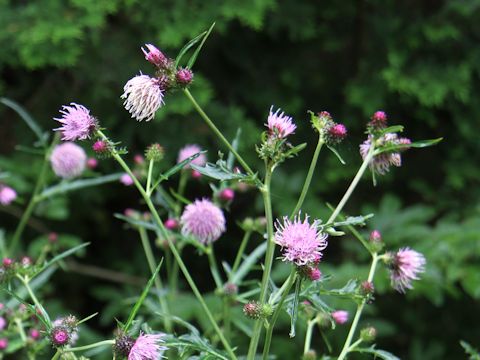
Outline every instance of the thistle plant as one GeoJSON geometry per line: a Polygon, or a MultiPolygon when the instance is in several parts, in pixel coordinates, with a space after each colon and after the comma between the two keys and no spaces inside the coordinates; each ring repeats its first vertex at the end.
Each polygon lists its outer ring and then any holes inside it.
{"type": "MultiPolygon", "coordinates": [[[[170,92],[181,92],[189,100],[199,116],[217,138],[219,146],[218,160],[212,152],[207,155],[200,144],[185,144],[179,151],[176,164],[165,164],[161,133],[145,150],[145,157],[138,155],[132,159],[127,149],[102,126],[102,119],[94,116],[95,111],[82,104],[72,103],[60,108],[61,118],[53,119],[62,125],[54,130],[56,135],[40,137],[44,160],[36,185],[18,226],[3,246],[3,260],[0,274],[6,303],[0,310],[0,354],[24,354],[30,359],[52,356],[52,359],[84,359],[98,351],[110,352],[114,359],[143,360],[168,359],[268,359],[275,355],[280,358],[320,359],[320,354],[341,360],[356,352],[392,359],[393,355],[372,345],[378,332],[372,327],[358,328],[364,309],[375,301],[376,269],[383,264],[389,272],[392,288],[401,293],[412,290],[427,266],[427,261],[421,253],[409,248],[390,249],[387,236],[374,229],[367,237],[361,228],[369,225],[370,214],[350,216],[348,205],[359,183],[369,170],[375,186],[391,168],[402,166],[401,154],[408,149],[430,146],[441,140],[412,141],[399,135],[404,131],[401,125],[389,126],[385,112],[377,110],[365,124],[365,141],[359,145],[359,157],[362,161],[355,176],[327,219],[311,217],[302,209],[312,181],[322,181],[314,172],[324,146],[344,163],[340,155],[342,143],[349,133],[345,124],[337,123],[328,111],[304,112],[318,139],[298,200],[287,214],[278,213],[274,206],[271,189],[276,170],[286,162],[295,161],[295,156],[308,145],[295,143],[302,135],[297,126],[298,121],[276,106],[266,107],[265,118],[257,121],[266,128],[258,137],[256,151],[264,166],[258,170],[248,164],[238,151],[241,136],[230,142],[196,100],[189,88],[195,80],[193,66],[212,28],[187,43],[174,60],[152,44],[145,44],[139,51],[154,68],[151,74],[136,75],[125,84],[121,97],[128,116],[138,121],[155,121],[156,112],[167,106],[170,92]],[[63,315],[53,322],[48,299],[41,298],[41,286],[70,255],[89,250],[84,243],[67,249],[53,236],[45,236],[37,259],[19,258],[28,240],[22,235],[34,208],[58,194],[119,181],[137,190],[140,210],[131,209],[115,216],[135,231],[150,277],[143,290],[111,323],[111,336],[89,344],[76,346],[82,339],[82,325],[94,315],[84,314],[82,321],[71,315],[63,315]],[[329,244],[336,242],[350,232],[372,259],[367,277],[351,274],[352,279],[342,290],[330,287],[331,275],[322,270],[323,263],[328,261],[329,244]],[[236,198],[236,192],[247,186],[253,189],[247,196],[262,195],[264,211],[245,219],[230,219],[229,207],[236,198]],[[279,354],[272,350],[272,337],[284,329],[276,326],[280,316],[285,314],[290,317],[290,338],[304,334],[302,354],[279,354]],[[208,263],[214,296],[202,293],[183,255],[188,247],[194,248],[199,260],[208,263]],[[201,331],[193,324],[179,318],[175,304],[184,292],[191,292],[205,319],[201,331]],[[215,246],[227,236],[235,221],[245,235],[236,242],[236,255],[232,263],[216,257],[215,246]],[[337,326],[350,327],[341,348],[313,345],[314,336],[323,340],[337,326]],[[186,189],[194,180],[210,183],[211,194],[186,198],[186,189]],[[119,173],[102,175],[87,173],[98,166],[98,161],[112,161],[118,166],[119,173]],[[357,306],[354,314],[330,305],[335,297],[351,300],[357,306]],[[289,269],[281,281],[271,275],[276,265],[289,269]],[[88,158],[84,148],[94,153],[97,158],[88,158]],[[45,138],[52,138],[50,146],[45,138]]],[[[0,184],[0,204],[6,207],[16,199],[15,187],[7,179],[0,184]]]]}

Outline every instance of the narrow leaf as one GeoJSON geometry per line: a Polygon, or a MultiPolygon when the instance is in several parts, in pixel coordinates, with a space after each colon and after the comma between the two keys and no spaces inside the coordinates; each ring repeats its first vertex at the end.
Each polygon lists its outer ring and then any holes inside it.
{"type": "Polygon", "coordinates": [[[389,133],[392,133],[403,132],[404,128],[404,126],[400,125],[393,125],[383,129],[380,133],[381,135],[389,133]]]}
{"type": "Polygon", "coordinates": [[[91,244],[87,242],[74,247],[70,249],[65,251],[51,259],[51,260],[47,262],[37,271],[35,273],[32,277],[34,277],[49,267],[62,259],[67,257],[81,249],[91,244]]]}
{"type": "Polygon", "coordinates": [[[355,348],[351,350],[349,350],[353,352],[368,353],[372,354],[381,359],[386,360],[399,360],[401,359],[397,357],[389,352],[382,350],[376,349],[374,345],[369,348],[355,348]]]}
{"type": "Polygon", "coordinates": [[[134,219],[118,213],[114,214],[114,218],[115,217],[126,222],[130,224],[134,227],[141,227],[150,230],[155,231],[159,230],[158,227],[151,223],[141,220],[134,219]]]}
{"type": "Polygon", "coordinates": [[[261,256],[265,253],[267,246],[267,242],[264,242],[258,246],[254,251],[252,251],[239,267],[235,274],[231,275],[230,282],[238,285],[248,273],[251,267],[255,265],[258,261],[261,256]]]}
{"type": "Polygon", "coordinates": [[[85,322],[89,320],[99,314],[98,313],[97,311],[96,313],[94,313],[84,318],[77,322],[77,326],[78,325],[85,322]]]}
{"type": "Polygon", "coordinates": [[[175,68],[177,68],[182,58],[188,51],[190,49],[204,37],[207,32],[208,31],[203,32],[192,39],[186,44],[183,46],[176,58],[175,63],[175,68]]]}
{"type": "Polygon", "coordinates": [[[381,147],[377,150],[376,148],[376,153],[378,154],[386,152],[392,152],[409,149],[410,148],[422,148],[432,146],[437,144],[443,140],[443,138],[437,138],[435,139],[422,140],[407,144],[393,144],[382,147],[381,147]]]}
{"type": "Polygon", "coordinates": [[[295,337],[296,333],[295,327],[298,316],[298,309],[300,293],[301,288],[302,278],[301,277],[297,277],[296,281],[294,297],[292,302],[289,307],[287,311],[291,318],[291,326],[289,335],[291,339],[292,338],[295,337]]]}
{"type": "Polygon", "coordinates": [[[327,145],[327,147],[338,159],[341,163],[341,164],[345,165],[346,163],[338,152],[334,147],[327,145]]]}
{"type": "Polygon", "coordinates": [[[20,297],[18,295],[4,287],[3,286],[3,290],[13,297],[18,301],[23,304],[29,309],[31,313],[37,317],[43,323],[47,329],[48,330],[52,327],[51,322],[49,318],[47,313],[41,304],[39,309],[41,313],[38,313],[36,307],[20,297]]]}
{"type": "Polygon", "coordinates": [[[163,259],[162,259],[155,270],[148,282],[141,295],[135,304],[133,308],[123,329],[123,330],[126,334],[133,321],[142,304],[149,292],[160,269],[163,262],[163,259]]]}
{"type": "Polygon", "coordinates": [[[199,172],[203,175],[210,177],[214,179],[222,181],[231,180],[245,180],[249,178],[247,175],[239,173],[235,173],[228,169],[224,161],[220,160],[216,164],[208,163],[203,167],[195,165],[196,164],[191,164],[191,167],[199,172]]]}
{"type": "MultiPolygon", "coordinates": [[[[241,128],[238,128],[234,139],[232,142],[232,146],[235,151],[239,151],[238,150],[239,141],[241,133],[241,128]]],[[[233,153],[231,152],[229,152],[227,160],[227,168],[230,170],[234,169],[233,168],[235,157],[233,153]]]]}
{"type": "Polygon", "coordinates": [[[187,66],[188,68],[192,69],[197,57],[201,50],[205,42],[209,36],[215,25],[215,21],[210,27],[204,36],[200,44],[197,48],[194,53],[189,60],[187,66]]]}

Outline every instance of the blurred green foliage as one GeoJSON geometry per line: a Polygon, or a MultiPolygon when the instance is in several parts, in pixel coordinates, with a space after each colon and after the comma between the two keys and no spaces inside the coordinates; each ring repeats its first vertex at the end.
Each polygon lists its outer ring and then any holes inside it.
{"type": "MultiPolygon", "coordinates": [[[[141,153],[150,142],[157,141],[167,148],[166,163],[173,163],[178,149],[186,143],[197,143],[210,150],[210,160],[215,160],[219,145],[180,93],[166,96],[166,105],[152,123],[136,123],[121,106],[120,96],[124,83],[135,74],[152,71],[139,50],[144,43],[154,43],[172,57],[185,42],[216,22],[216,27],[196,63],[193,92],[228,138],[233,138],[238,127],[242,128],[240,151],[250,162],[261,166],[253,150],[271,103],[281,107],[298,122],[297,143],[309,141],[309,148],[277,170],[273,187],[273,201],[277,216],[289,213],[298,196],[316,140],[311,132],[306,111],[330,110],[335,120],[347,124],[350,135],[340,152],[350,165],[342,167],[334,156],[323,151],[304,211],[324,218],[328,211],[324,203],[337,201],[360,162],[357,151],[368,116],[378,108],[387,111],[393,124],[405,124],[405,135],[414,139],[444,137],[445,141],[435,148],[406,152],[403,167],[382,178],[376,188],[365,179],[345,210],[352,214],[375,212],[368,229],[379,228],[391,249],[408,245],[425,253],[428,263],[426,277],[405,297],[391,293],[385,275],[376,285],[379,295],[363,320],[379,328],[379,345],[406,359],[463,358],[461,339],[479,348],[480,329],[472,314],[479,313],[480,283],[480,189],[478,185],[480,146],[476,132],[480,116],[480,46],[480,1],[410,0],[401,2],[372,0],[338,1],[249,0],[239,1],[68,0],[0,1],[0,94],[24,105],[46,131],[56,126],[52,120],[61,105],[74,101],[86,105],[132,153],[141,153]]],[[[29,231],[31,236],[51,230],[70,233],[93,243],[82,262],[148,278],[148,273],[136,274],[143,261],[135,232],[123,231],[111,214],[138,203],[135,192],[118,184],[108,188],[94,188],[68,197],[59,195],[37,210],[36,217],[46,219],[29,231]]],[[[126,300],[133,304],[138,288],[70,274],[55,276],[56,286],[45,287],[54,308],[59,307],[59,286],[68,286],[64,306],[85,314],[105,308],[96,324],[97,331],[110,332],[112,320],[126,300]]],[[[1,107],[0,170],[12,175],[4,180],[16,187],[22,202],[26,202],[41,160],[32,161],[32,155],[14,149],[17,144],[29,146],[35,139],[14,111],[1,107]]],[[[366,274],[368,262],[351,236],[331,240],[321,271],[333,275],[333,282],[343,286],[352,273],[366,274]]],[[[260,215],[262,204],[250,192],[239,195],[231,210],[229,228],[249,213],[253,202],[260,215]]],[[[194,300],[185,294],[177,314],[206,326],[205,319],[194,300]]],[[[287,338],[287,316],[284,333],[273,340],[278,353],[294,352],[294,344],[301,346],[302,334],[293,340],[287,338]]],[[[207,183],[189,184],[190,197],[209,194],[207,183]]],[[[193,252],[187,254],[195,271],[206,272],[206,259],[196,260],[193,252]]],[[[230,259],[237,242],[218,244],[220,254],[230,259]]],[[[327,335],[337,350],[345,335],[342,329],[327,335]]],[[[12,230],[16,219],[2,212],[2,227],[12,230]]],[[[102,161],[99,172],[116,172],[113,164],[102,161]]],[[[208,279],[197,279],[205,290],[211,290],[208,279]]],[[[317,349],[325,348],[318,340],[317,349]]]]}

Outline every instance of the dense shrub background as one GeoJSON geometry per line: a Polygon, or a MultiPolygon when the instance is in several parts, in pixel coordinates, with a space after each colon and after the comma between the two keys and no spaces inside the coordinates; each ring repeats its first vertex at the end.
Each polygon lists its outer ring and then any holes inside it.
{"type": "MultiPolygon", "coordinates": [[[[414,139],[445,137],[438,147],[405,153],[404,166],[383,177],[375,189],[366,177],[346,209],[352,214],[376,212],[369,229],[379,228],[391,248],[408,245],[426,254],[428,265],[425,279],[405,297],[390,291],[387,282],[379,281],[377,301],[363,320],[379,328],[379,345],[406,359],[450,359],[463,357],[460,338],[479,346],[480,330],[474,319],[480,310],[480,187],[479,144],[478,137],[480,85],[480,1],[381,1],[377,0],[335,1],[254,0],[236,1],[72,0],[0,1],[0,94],[25,106],[45,129],[51,129],[60,106],[73,101],[86,105],[130,152],[129,158],[155,140],[167,147],[167,163],[173,163],[182,144],[195,142],[211,150],[208,157],[214,161],[219,145],[181,94],[168,95],[165,106],[151,123],[136,123],[121,106],[122,85],[135,73],[152,71],[139,50],[144,43],[155,43],[172,57],[184,43],[216,22],[216,26],[196,64],[193,91],[220,128],[232,139],[238,127],[242,128],[241,152],[251,162],[261,165],[253,149],[271,104],[279,106],[294,117],[299,127],[295,142],[309,141],[309,148],[278,170],[274,185],[274,208],[279,216],[291,210],[298,195],[316,139],[310,129],[306,111],[326,110],[349,128],[350,136],[340,151],[351,166],[342,167],[330,153],[323,152],[304,211],[325,218],[325,202],[337,202],[360,163],[358,144],[362,141],[364,125],[372,111],[384,109],[393,123],[406,125],[406,135],[414,139]]],[[[47,309],[68,309],[83,316],[99,310],[105,315],[93,321],[91,331],[110,333],[112,316],[118,316],[119,299],[137,293],[147,274],[136,233],[125,229],[111,213],[138,206],[135,190],[116,184],[57,198],[38,209],[36,229],[29,228],[24,237],[26,243],[50,230],[71,235],[92,243],[84,257],[75,261],[135,277],[128,286],[74,272],[58,272],[45,289],[47,309]]],[[[0,136],[0,169],[15,174],[9,181],[17,188],[22,200],[26,202],[40,161],[14,147],[19,144],[29,146],[34,139],[16,113],[2,106],[0,136]]],[[[330,242],[322,272],[334,274],[334,282],[341,286],[350,275],[366,271],[367,262],[350,236],[330,242]]],[[[229,217],[230,236],[218,243],[218,252],[230,260],[240,240],[234,219],[244,219],[254,203],[260,215],[261,207],[253,191],[238,195],[229,217]]],[[[192,251],[186,255],[203,289],[211,291],[206,262],[192,251]]],[[[7,210],[0,208],[1,226],[12,232],[20,207],[7,210]]],[[[276,337],[274,347],[288,351],[304,341],[302,336],[290,341],[286,332],[276,337]]],[[[207,181],[189,184],[189,195],[209,194],[207,181]]],[[[196,317],[193,299],[182,299],[184,316],[196,317]]],[[[102,161],[99,170],[103,173],[117,171],[113,162],[102,161]]],[[[341,330],[328,335],[337,347],[345,335],[341,330]]],[[[325,348],[319,337],[317,349],[325,348]]]]}

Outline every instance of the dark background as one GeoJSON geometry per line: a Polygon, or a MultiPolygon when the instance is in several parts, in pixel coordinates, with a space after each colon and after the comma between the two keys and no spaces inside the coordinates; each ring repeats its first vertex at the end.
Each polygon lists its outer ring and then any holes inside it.
{"type": "MultiPolygon", "coordinates": [[[[350,134],[339,150],[349,164],[343,167],[331,153],[323,151],[303,211],[325,219],[328,213],[325,202],[337,203],[360,164],[357,145],[363,141],[365,124],[373,112],[381,108],[388,113],[391,124],[403,124],[406,136],[414,139],[445,137],[437,147],[407,151],[402,167],[381,178],[374,188],[366,175],[346,209],[350,214],[376,213],[365,232],[378,227],[390,249],[408,245],[425,254],[428,264],[423,281],[415,284],[415,290],[404,296],[390,291],[385,273],[379,272],[376,301],[364,315],[364,324],[374,324],[379,330],[378,345],[404,359],[463,359],[462,339],[479,346],[480,330],[475,320],[479,310],[480,287],[479,150],[480,1],[318,1],[230,0],[217,2],[195,1],[75,0],[0,1],[0,94],[23,105],[45,130],[53,128],[61,105],[74,101],[89,107],[112,136],[129,149],[128,161],[152,142],[160,142],[166,149],[165,167],[172,165],[181,146],[194,142],[209,150],[209,159],[214,161],[220,145],[181,93],[167,95],[166,104],[151,123],[136,123],[122,107],[120,96],[125,82],[140,71],[151,75],[152,69],[139,50],[144,43],[153,43],[173,58],[184,43],[216,22],[216,26],[195,64],[195,81],[191,90],[228,138],[233,138],[238,127],[242,127],[240,153],[259,170],[262,165],[254,150],[271,104],[279,106],[294,118],[298,128],[292,143],[308,142],[308,148],[278,169],[273,182],[274,215],[288,214],[296,202],[316,141],[306,111],[328,110],[336,121],[346,124],[350,134]]],[[[142,278],[148,277],[136,232],[124,228],[111,214],[131,207],[142,209],[135,190],[116,183],[56,198],[36,211],[41,228],[26,230],[25,245],[51,230],[74,242],[80,240],[92,243],[79,262],[142,278]]],[[[137,285],[124,285],[72,272],[58,272],[43,290],[47,308],[85,315],[101,310],[102,316],[92,322],[91,332],[109,333],[114,328],[112,318],[122,312],[118,299],[139,293],[142,282],[134,279],[137,285]]],[[[1,107],[0,170],[12,173],[5,181],[18,190],[20,202],[27,201],[41,160],[14,148],[19,144],[29,146],[35,139],[14,111],[1,107]]],[[[321,269],[339,286],[366,270],[369,262],[350,235],[331,241],[321,269]]],[[[216,245],[219,257],[232,261],[242,234],[234,222],[262,212],[261,200],[254,191],[238,194],[228,214],[230,234],[216,245]]],[[[205,258],[199,258],[192,249],[184,256],[204,291],[212,289],[205,258]]],[[[303,345],[303,335],[288,341],[286,328],[274,341],[273,349],[291,351],[303,345]]],[[[0,209],[1,225],[10,235],[16,223],[15,214],[23,205],[0,209]]],[[[207,179],[187,185],[189,198],[210,194],[207,179]]],[[[337,353],[346,334],[346,327],[328,334],[337,353]]],[[[113,161],[101,161],[98,173],[119,171],[113,161]]],[[[326,348],[318,335],[313,344],[320,353],[326,348]]],[[[352,303],[331,304],[353,310],[352,303]]],[[[177,176],[169,186],[176,187],[177,176]]],[[[83,147],[91,152],[88,142],[83,147]]]]}

